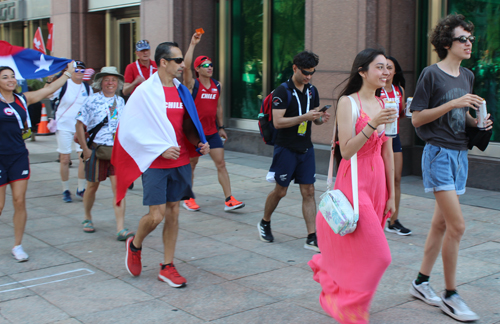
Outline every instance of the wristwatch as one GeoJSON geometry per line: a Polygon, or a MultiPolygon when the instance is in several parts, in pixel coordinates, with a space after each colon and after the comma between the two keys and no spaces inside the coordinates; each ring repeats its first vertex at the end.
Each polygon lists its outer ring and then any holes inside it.
{"type": "Polygon", "coordinates": [[[225,129],[225,126],[223,125],[218,127],[220,128],[218,129],[225,129]]]}

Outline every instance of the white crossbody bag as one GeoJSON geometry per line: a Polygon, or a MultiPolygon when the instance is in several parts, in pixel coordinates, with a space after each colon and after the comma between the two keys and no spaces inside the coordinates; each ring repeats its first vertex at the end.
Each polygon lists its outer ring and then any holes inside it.
{"type": "MultiPolygon", "coordinates": [[[[335,143],[336,126],[337,124],[335,119],[334,123],[332,147],[329,166],[327,184],[327,191],[321,196],[321,200],[319,204],[319,208],[324,218],[335,233],[343,236],[355,231],[359,217],[358,181],[357,153],[351,157],[351,173],[353,196],[353,200],[354,208],[341,190],[331,190],[333,182],[333,167],[335,143]]],[[[348,97],[351,101],[353,125],[353,137],[356,135],[355,130],[356,123],[358,116],[358,112],[357,105],[352,97],[348,97]]]]}

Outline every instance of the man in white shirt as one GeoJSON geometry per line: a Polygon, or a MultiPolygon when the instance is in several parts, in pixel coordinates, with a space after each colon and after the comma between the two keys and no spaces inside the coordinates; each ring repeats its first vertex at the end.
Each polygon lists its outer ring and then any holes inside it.
{"type": "MultiPolygon", "coordinates": [[[[80,146],[74,142],[76,117],[81,107],[87,99],[93,92],[89,85],[82,81],[86,67],[82,61],[75,61],[77,66],[72,76],[63,87],[58,90],[52,95],[51,99],[56,101],[55,114],[57,125],[56,137],[58,145],[57,151],[60,153],[60,172],[63,190],[63,200],[68,203],[72,201],[71,194],[69,190],[69,172],[70,156],[73,144],[77,153],[82,151],[80,146]]],[[[84,164],[79,156],[80,161],[78,171],[78,185],[76,195],[82,198],[86,187],[86,183],[84,169],[84,164]]]]}

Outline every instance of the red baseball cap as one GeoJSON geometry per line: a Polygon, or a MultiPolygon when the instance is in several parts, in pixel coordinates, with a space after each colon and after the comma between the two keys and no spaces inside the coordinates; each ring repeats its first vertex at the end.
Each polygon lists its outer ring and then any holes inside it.
{"type": "Polygon", "coordinates": [[[207,60],[212,61],[208,56],[199,56],[195,59],[194,64],[194,66],[195,68],[199,66],[205,61],[207,60]]]}

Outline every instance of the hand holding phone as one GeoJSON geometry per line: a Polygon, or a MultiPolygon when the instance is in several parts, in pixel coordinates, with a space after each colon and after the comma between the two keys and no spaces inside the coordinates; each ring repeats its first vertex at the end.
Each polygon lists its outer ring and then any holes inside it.
{"type": "Polygon", "coordinates": [[[324,112],[330,108],[332,106],[330,105],[325,105],[324,107],[319,110],[319,112],[324,112]]]}

